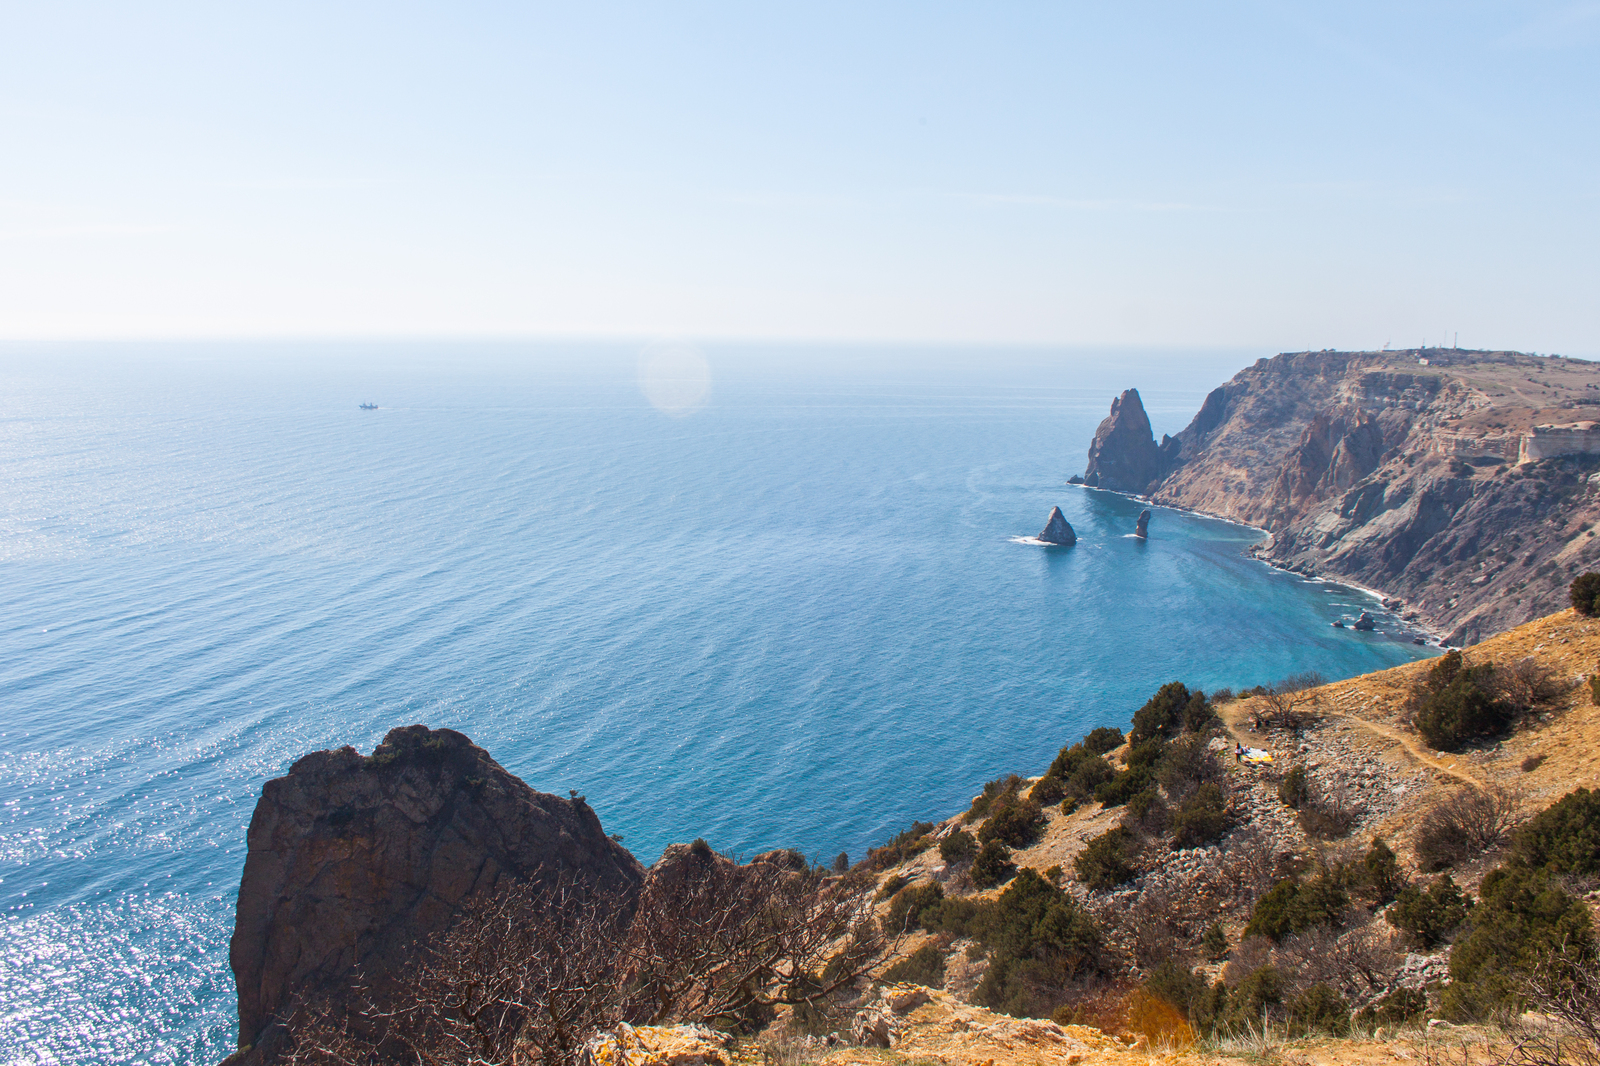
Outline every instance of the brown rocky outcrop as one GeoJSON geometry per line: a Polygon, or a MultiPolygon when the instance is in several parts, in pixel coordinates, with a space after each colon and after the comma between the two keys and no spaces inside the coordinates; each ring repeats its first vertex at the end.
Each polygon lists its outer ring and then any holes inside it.
{"type": "Polygon", "coordinates": [[[255,1046],[254,1061],[271,1061],[277,1027],[301,998],[337,989],[359,967],[378,986],[410,957],[417,942],[450,925],[463,901],[514,880],[540,885],[571,877],[605,890],[636,896],[644,872],[633,856],[606,835],[595,813],[579,796],[567,799],[533,791],[460,733],[418,725],[392,730],[369,758],[349,748],[311,753],[295,763],[286,776],[266,782],[252,818],[230,953],[238,992],[241,1048],[255,1046]]]}
{"type": "Polygon", "coordinates": [[[1176,449],[1170,438],[1164,437],[1161,447],[1154,441],[1152,428],[1137,389],[1128,389],[1113,401],[1108,417],[1100,423],[1090,448],[1083,483],[1090,486],[1131,493],[1142,494],[1162,478],[1169,466],[1169,457],[1176,449]]]}
{"type": "Polygon", "coordinates": [[[1264,528],[1272,535],[1254,550],[1260,557],[1287,569],[1353,582],[1399,596],[1407,612],[1447,633],[1451,643],[1471,643],[1564,606],[1567,585],[1579,572],[1600,568],[1600,546],[1590,527],[1600,519],[1600,484],[1588,481],[1600,468],[1600,435],[1576,431],[1600,404],[1600,364],[1508,352],[1389,352],[1303,352],[1262,359],[1210,393],[1188,427],[1156,448],[1147,427],[1140,438],[1125,392],[1091,445],[1091,473],[1104,469],[1099,485],[1264,528]],[[1138,483],[1151,468],[1159,473],[1153,482],[1138,483]]]}
{"type": "Polygon", "coordinates": [[[1038,535],[1036,539],[1049,544],[1064,546],[1074,545],[1077,539],[1075,532],[1058,506],[1052,508],[1045,527],[1038,535]]]}

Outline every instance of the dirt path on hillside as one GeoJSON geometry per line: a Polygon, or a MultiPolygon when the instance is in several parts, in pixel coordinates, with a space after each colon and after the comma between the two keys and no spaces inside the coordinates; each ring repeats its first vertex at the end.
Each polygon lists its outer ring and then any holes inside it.
{"type": "Polygon", "coordinates": [[[1399,731],[1344,712],[1334,711],[1320,711],[1323,716],[1342,718],[1376,735],[1400,744],[1412,758],[1442,774],[1456,779],[1471,786],[1479,788],[1487,787],[1488,783],[1474,774],[1458,769],[1453,765],[1446,765],[1438,758],[1426,752],[1404,734],[1399,731]]]}
{"type": "MultiPolygon", "coordinates": [[[[1400,745],[1412,759],[1437,773],[1477,788],[1487,787],[1487,782],[1473,773],[1458,768],[1459,763],[1448,765],[1434,754],[1425,750],[1410,737],[1398,730],[1349,713],[1321,707],[1311,713],[1320,717],[1343,719],[1387,741],[1400,745]]],[[[1245,712],[1241,707],[1232,714],[1223,714],[1225,725],[1236,740],[1249,746],[1267,746],[1267,740],[1244,727],[1245,712]]]]}

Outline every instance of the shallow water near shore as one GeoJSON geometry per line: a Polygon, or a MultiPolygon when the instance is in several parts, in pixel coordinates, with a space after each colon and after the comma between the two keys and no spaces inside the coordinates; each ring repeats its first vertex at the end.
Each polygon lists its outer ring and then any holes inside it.
{"type": "Polygon", "coordinates": [[[1306,669],[1341,678],[1418,658],[1407,633],[1336,630],[1328,623],[1374,604],[1357,592],[1275,571],[1241,554],[1260,534],[1225,522],[1156,508],[1148,541],[1130,537],[1138,501],[1066,486],[1115,390],[1139,386],[1158,434],[1180,430],[1210,388],[1260,353],[1098,353],[706,348],[707,395],[640,382],[637,348],[599,345],[208,345],[0,347],[0,700],[0,1063],[203,1062],[223,1058],[237,1037],[227,947],[248,822],[259,787],[309,750],[348,744],[368,751],[390,727],[418,722],[460,729],[539,790],[581,792],[643,862],[695,835],[739,855],[792,845],[823,861],[879,843],[914,820],[946,817],[999,774],[1036,771],[1095,724],[1121,724],[1163,681],[1238,688],[1306,669]],[[1068,550],[1027,543],[1058,504],[1080,537],[1068,550]]]}

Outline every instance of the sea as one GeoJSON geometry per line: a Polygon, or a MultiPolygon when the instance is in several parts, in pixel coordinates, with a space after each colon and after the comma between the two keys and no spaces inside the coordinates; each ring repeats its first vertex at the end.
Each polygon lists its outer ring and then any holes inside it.
{"type": "Polygon", "coordinates": [[[6,344],[0,361],[0,1063],[216,1063],[234,1048],[238,1032],[227,950],[251,812],[262,785],[306,752],[349,744],[368,752],[390,728],[413,723],[460,729],[537,790],[580,793],[643,863],[696,836],[737,857],[792,846],[821,861],[864,852],[913,822],[952,815],[993,777],[1034,773],[1095,725],[1121,725],[1165,681],[1238,689],[1309,669],[1339,679],[1427,655],[1389,614],[1371,634],[1329,625],[1377,605],[1368,594],[1274,570],[1244,554],[1259,530],[1156,507],[1146,541],[1131,536],[1141,502],[1067,484],[1115,393],[1138,386],[1158,434],[1180,430],[1210,389],[1265,352],[656,343],[469,341],[6,344]],[[1072,549],[1028,543],[1059,505],[1080,537],[1072,549]]]}

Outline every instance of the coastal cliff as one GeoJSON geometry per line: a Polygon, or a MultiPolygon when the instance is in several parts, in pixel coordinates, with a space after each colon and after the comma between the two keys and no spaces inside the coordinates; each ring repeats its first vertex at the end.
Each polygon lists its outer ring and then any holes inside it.
{"type": "Polygon", "coordinates": [[[637,894],[645,873],[633,856],[607,836],[593,810],[579,797],[567,799],[534,791],[459,732],[414,726],[391,730],[369,758],[349,747],[312,753],[295,762],[286,776],[266,782],[251,821],[230,954],[239,1000],[240,1044],[256,1063],[274,1060],[278,1026],[300,1004],[323,991],[341,995],[358,968],[368,983],[378,985],[405,965],[419,942],[450,925],[464,901],[496,892],[512,882],[548,885],[567,875],[608,890],[637,894]]]}
{"type": "Polygon", "coordinates": [[[1210,393],[1186,429],[1157,445],[1135,389],[1118,396],[1092,443],[1084,484],[1146,496],[1154,502],[1209,513],[1266,529],[1271,536],[1254,550],[1260,558],[1288,570],[1357,583],[1403,600],[1408,617],[1446,632],[1449,643],[1467,644],[1562,608],[1570,580],[1600,563],[1592,526],[1600,515],[1600,433],[1600,364],[1506,352],[1428,351],[1290,353],[1259,361],[1210,393]]]}

